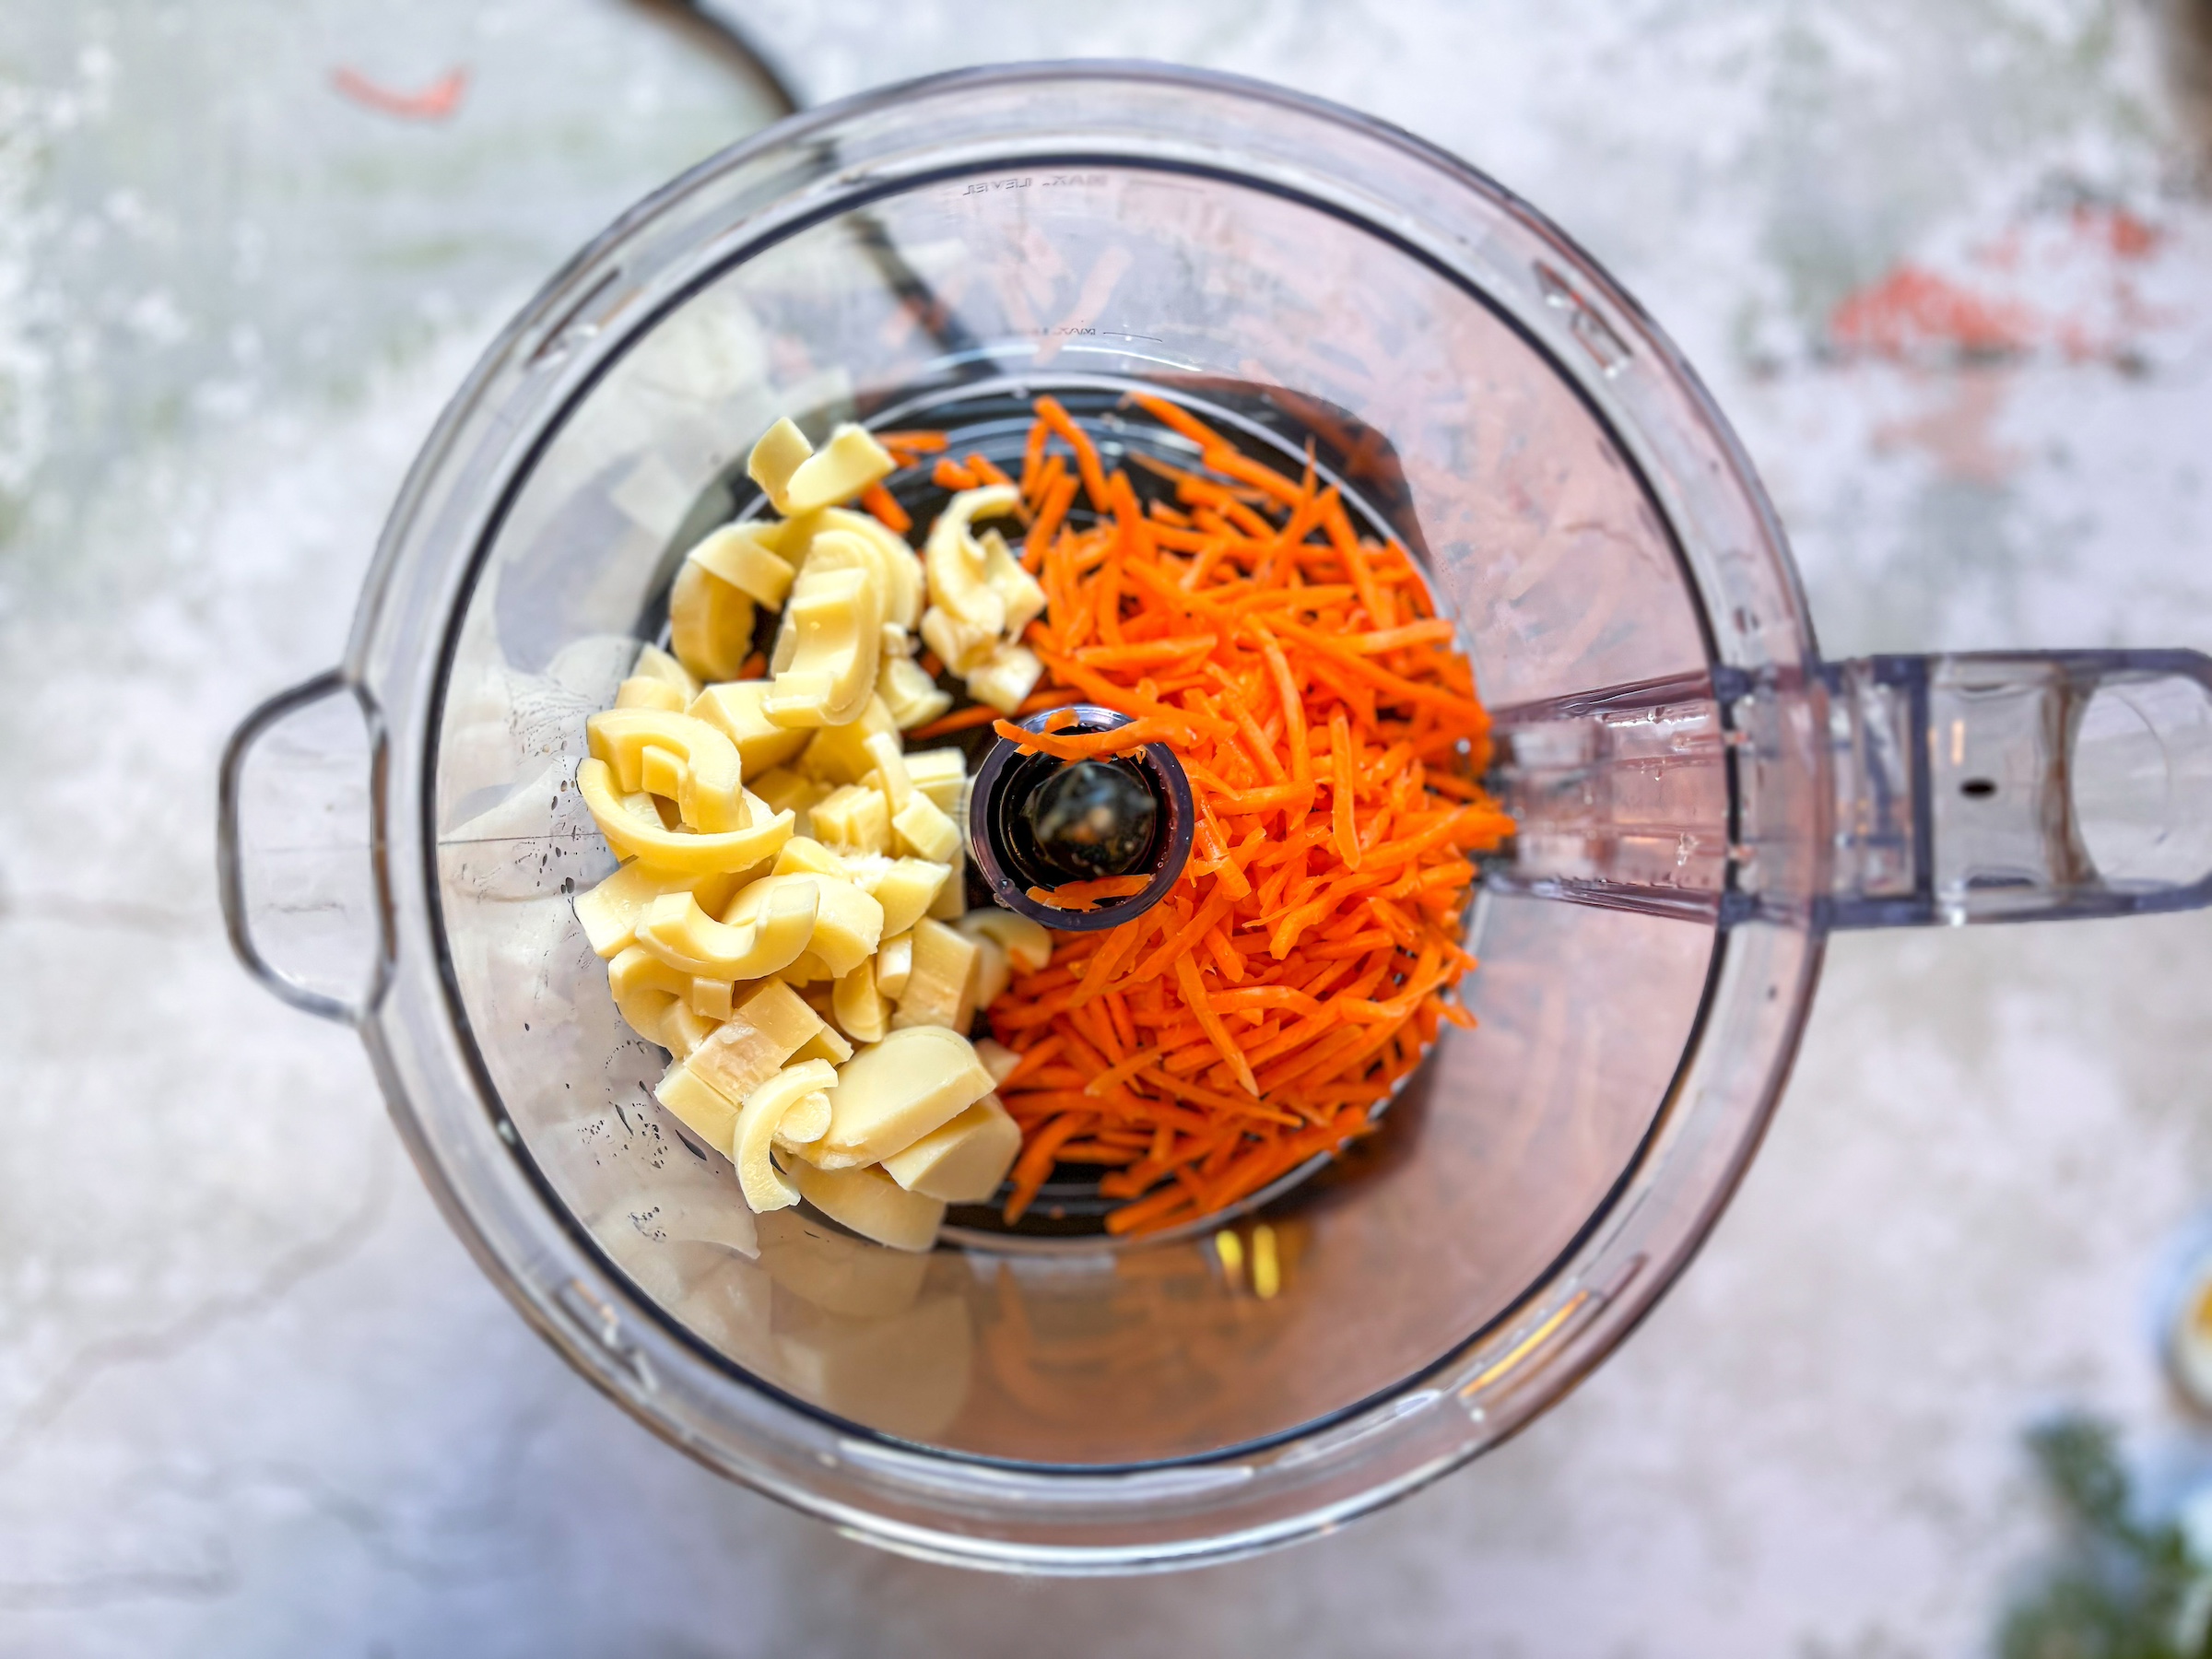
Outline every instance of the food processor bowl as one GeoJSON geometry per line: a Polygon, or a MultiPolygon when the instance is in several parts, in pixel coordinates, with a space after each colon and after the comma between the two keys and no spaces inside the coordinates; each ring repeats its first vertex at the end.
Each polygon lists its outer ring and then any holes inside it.
{"type": "Polygon", "coordinates": [[[1725,423],[1658,328],[1554,226],[1464,163],[1380,123],[1261,84],[1153,66],[1077,65],[965,72],[874,93],[795,118],[678,178],[586,247],[498,338],[438,424],[391,515],[342,669],[265,704],[240,731],[223,772],[224,899],[241,952],[283,995],[359,1025],[417,1165],[484,1269],[575,1366],[658,1434],[714,1467],[876,1544],[947,1560],[1032,1571],[1123,1571],[1215,1559],[1319,1532],[1430,1481],[1528,1423],[1620,1341],[1689,1260],[1744,1170],[1784,1081],[1830,927],[2204,902],[2210,678],[2191,654],[1822,662],[1776,519],[1725,423]],[[752,1217],[727,1169],[653,1101],[665,1055],[621,1025],[571,899],[614,867],[573,783],[585,725],[661,626],[676,562],[704,530],[752,507],[746,453],[777,417],[994,430],[990,411],[1053,392],[1116,453],[1159,445],[1122,394],[1151,391],[1341,487],[1371,533],[1405,542],[1498,716],[1498,784],[1522,824],[1471,916],[1468,1009],[1362,1143],[1258,1208],[1160,1241],[957,1230],[927,1255],[882,1249],[801,1209],[752,1217]]]}

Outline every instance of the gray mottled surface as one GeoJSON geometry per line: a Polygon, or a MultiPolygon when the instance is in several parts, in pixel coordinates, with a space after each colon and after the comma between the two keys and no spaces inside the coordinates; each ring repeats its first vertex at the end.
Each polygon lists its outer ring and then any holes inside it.
{"type": "MultiPolygon", "coordinates": [[[[2045,1535],[2017,1449],[2021,1425],[2061,1402],[2112,1412],[2151,1458],[2189,1444],[2146,1342],[2159,1254],[2212,1181],[2212,918],[1840,940],[1792,1094],[1759,1163],[1700,1263],[1628,1348],[1565,1406],[1489,1461],[1342,1536],[1260,1562],[1133,1585],[991,1582],[877,1557],[707,1477],[576,1382],[477,1277],[406,1169],[352,1040],[279,1009],[229,965],[211,898],[210,769],[224,731],[255,697],[334,659],[379,517],[441,400],[507,309],[619,205],[757,121],[748,95],[675,35],[613,0],[77,6],[0,9],[0,1654],[939,1653],[1974,1654],[2045,1535]],[[450,120],[409,123],[338,97],[337,65],[408,90],[470,70],[450,120]]],[[[2200,124],[2212,78],[2178,8],[2068,0],[1587,0],[1575,4],[818,4],[753,19],[818,97],[986,57],[1135,53],[1263,74],[1389,115],[1493,171],[1582,236],[1678,335],[1740,426],[1795,536],[1830,653],[1995,644],[2212,644],[2212,224],[2200,124]],[[1900,300],[1935,294],[1932,334],[1900,335],[1900,300]]]]}

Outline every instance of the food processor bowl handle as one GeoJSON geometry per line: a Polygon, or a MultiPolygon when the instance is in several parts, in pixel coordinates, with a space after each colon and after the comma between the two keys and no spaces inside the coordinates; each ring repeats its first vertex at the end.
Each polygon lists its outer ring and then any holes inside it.
{"type": "Polygon", "coordinates": [[[2187,650],[1991,653],[1881,656],[1755,673],[1726,667],[1499,710],[1495,784],[1520,828],[1486,873],[1490,888],[1726,924],[1757,917],[1827,928],[1973,923],[2122,915],[2212,905],[2212,657],[2187,650]]]}
{"type": "Polygon", "coordinates": [[[312,1013],[351,1024],[374,1008],[390,977],[393,954],[392,900],[380,841],[387,758],[382,717],[371,697],[340,670],[330,670],[271,697],[245,717],[226,744],[218,775],[218,869],[220,901],[230,943],[247,971],[284,1001],[312,1013]]]}

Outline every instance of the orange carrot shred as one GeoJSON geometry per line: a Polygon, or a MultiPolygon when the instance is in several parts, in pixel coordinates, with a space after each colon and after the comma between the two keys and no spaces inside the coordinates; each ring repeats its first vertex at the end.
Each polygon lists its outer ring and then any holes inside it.
{"type": "MultiPolygon", "coordinates": [[[[988,705],[977,704],[952,712],[907,731],[904,735],[909,743],[936,737],[990,724],[1002,718],[998,710],[988,705]]],[[[1017,714],[1026,715],[1075,700],[1080,694],[1065,688],[1048,688],[1031,695],[1018,707],[1017,714]]]]}
{"type": "MultiPolygon", "coordinates": [[[[1132,753],[1148,745],[1179,735],[1184,728],[1164,722],[1142,718],[1109,731],[1057,736],[1050,727],[1043,733],[1027,731],[1002,718],[993,724],[996,735],[1021,747],[1024,752],[1042,752],[1062,759],[1074,760],[1132,753]]],[[[1065,724],[1072,724],[1076,716],[1071,709],[1065,724]]]]}
{"type": "Polygon", "coordinates": [[[1034,500],[1042,470],[1046,448],[1050,435],[1050,427],[1040,418],[1034,421],[1027,437],[1019,488],[1024,498],[1034,500]]]}
{"type": "Polygon", "coordinates": [[[1134,896],[1150,885],[1151,877],[1145,876],[1130,876],[1065,883],[1053,889],[1032,885],[1027,890],[1027,896],[1036,902],[1056,909],[1080,912],[1095,908],[1097,901],[1134,896]]]}
{"type": "Polygon", "coordinates": [[[1066,441],[1075,453],[1083,485],[1094,509],[1101,513],[1109,509],[1110,496],[1097,451],[1088,435],[1072,419],[1060,403],[1051,396],[1041,396],[1034,401],[1038,416],[1050,426],[1053,433],[1066,441]]]}
{"type": "Polygon", "coordinates": [[[947,448],[948,441],[945,432],[932,429],[903,429],[877,432],[873,436],[888,449],[907,451],[918,454],[940,453],[947,448]]]}
{"type": "Polygon", "coordinates": [[[1358,837],[1355,819],[1354,761],[1351,752],[1349,728],[1345,712],[1340,709],[1331,715],[1329,732],[1333,763],[1332,803],[1334,841],[1339,855],[1348,869],[1359,870],[1363,853],[1358,837]]]}
{"type": "Polygon", "coordinates": [[[964,459],[966,469],[982,485],[1013,488],[1014,480],[988,458],[978,453],[967,455],[964,459]]]}
{"type": "Polygon", "coordinates": [[[1257,1097],[1260,1091],[1250,1066],[1223,1025],[1218,1011],[1204,988],[1200,971],[1189,956],[1182,956],[1175,959],[1174,970],[1186,1004],[1197,1019],[1208,1040],[1230,1065],[1246,1092],[1257,1097]]]}
{"type": "MultiPolygon", "coordinates": [[[[991,723],[1001,737],[1070,760],[1165,742],[1183,763],[1194,814],[1193,855],[1167,899],[1135,921],[1094,933],[1057,933],[1051,965],[1016,979],[987,1012],[995,1034],[1023,1055],[1001,1092],[1023,1135],[1007,1214],[1026,1212],[1056,1163],[1080,1170],[1117,1206],[1105,1223],[1116,1236],[1147,1236],[1248,1199],[1284,1175],[1371,1131],[1371,1117],[1448,1026],[1472,1022],[1455,993],[1474,961],[1460,943],[1477,852],[1497,846],[1512,824],[1482,787],[1489,725],[1451,621],[1436,615],[1423,577],[1398,542],[1362,537],[1335,487],[1322,488],[1311,452],[1299,474],[1273,468],[1178,405],[1147,394],[1131,400],[1196,450],[1182,465],[1132,453],[1133,471],[1107,470],[1091,438],[1056,400],[1036,399],[1018,485],[1031,515],[1020,559],[1045,589],[1047,609],[1024,636],[1048,674],[1015,718],[1083,700],[1119,710],[1132,722],[1111,733],[1029,732],[989,711],[970,708],[916,728],[909,738],[947,735],[991,723]],[[1132,479],[1176,500],[1139,500],[1132,479]],[[1067,521],[1078,498],[1098,516],[1067,521]]],[[[1037,901],[1068,910],[1141,891],[1148,879],[1131,877],[1029,889],[1037,901]]],[[[936,470],[992,483],[1005,475],[972,454],[936,470]]]]}
{"type": "Polygon", "coordinates": [[[1093,1113],[1072,1112],[1055,1118],[1033,1137],[1029,1139],[1012,1171],[1013,1190],[1004,1209],[1005,1219],[1010,1225],[1027,1210],[1049,1172],[1060,1147],[1089,1125],[1093,1113]]]}
{"type": "Polygon", "coordinates": [[[1050,547],[1079,487],[1077,478],[1053,473],[1060,459],[1054,455],[1046,465],[1042,499],[1025,541],[1023,561],[1025,568],[1035,575],[1041,568],[1046,549],[1050,547]]]}
{"type": "Polygon", "coordinates": [[[896,534],[904,535],[912,525],[912,518],[879,481],[868,487],[861,496],[862,505],[875,517],[896,534]]]}

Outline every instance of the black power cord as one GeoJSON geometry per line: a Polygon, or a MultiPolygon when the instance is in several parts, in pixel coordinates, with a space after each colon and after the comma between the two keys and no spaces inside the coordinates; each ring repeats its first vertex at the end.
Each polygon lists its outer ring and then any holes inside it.
{"type": "Polygon", "coordinates": [[[741,26],[720,8],[694,0],[629,0],[637,10],[653,15],[767,94],[779,119],[796,112],[805,103],[796,87],[773,58],[741,26]]]}
{"type": "MultiPolygon", "coordinates": [[[[781,119],[803,109],[806,103],[796,85],[769,53],[724,8],[699,0],[629,0],[633,6],[674,29],[768,95],[781,119]]],[[[861,211],[853,216],[853,228],[863,248],[892,293],[939,348],[959,365],[959,375],[971,377],[991,372],[981,342],[906,260],[878,217],[861,211]]]]}

